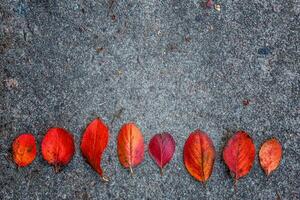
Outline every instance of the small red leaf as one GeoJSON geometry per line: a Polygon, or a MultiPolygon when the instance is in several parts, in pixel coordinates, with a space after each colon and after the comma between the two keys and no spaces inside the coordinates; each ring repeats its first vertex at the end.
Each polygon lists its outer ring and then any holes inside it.
{"type": "Polygon", "coordinates": [[[87,126],[87,127],[83,135],[81,143],[81,148],[82,154],[83,156],[90,165],[103,179],[104,180],[106,180],[104,176],[103,175],[103,171],[101,167],[101,161],[102,155],[104,151],[107,146],[109,137],[109,130],[107,126],[98,118],[94,120],[87,126]]]}
{"type": "Polygon", "coordinates": [[[23,167],[27,166],[33,162],[36,156],[37,151],[36,150],[36,143],[35,138],[32,134],[28,133],[26,133],[18,136],[14,141],[12,145],[13,159],[17,166],[22,167],[23,167]]]}
{"type": "Polygon", "coordinates": [[[175,149],[175,142],[171,134],[167,133],[159,133],[161,134],[157,134],[153,137],[152,138],[149,143],[149,151],[150,155],[152,158],[160,168],[162,174],[162,170],[167,163],[169,163],[173,156],[175,149]]]}
{"type": "Polygon", "coordinates": [[[232,173],[234,174],[235,179],[236,183],[238,179],[248,174],[250,171],[253,165],[255,157],[255,147],[252,139],[246,132],[242,131],[238,131],[231,137],[224,149],[223,154],[223,158],[226,164],[232,173]]]}
{"type": "Polygon", "coordinates": [[[196,179],[204,183],[208,180],[212,173],[215,159],[215,149],[212,141],[206,133],[200,130],[197,130],[190,134],[190,135],[186,141],[184,147],[183,153],[184,159],[184,163],[189,173],[196,179]]]}
{"type": "Polygon", "coordinates": [[[264,142],[260,149],[259,153],[259,157],[261,166],[267,175],[267,176],[279,166],[282,156],[282,147],[280,143],[277,139],[273,138],[275,139],[270,139],[264,142]]]}
{"type": "Polygon", "coordinates": [[[143,136],[139,128],[133,123],[127,123],[129,124],[124,124],[121,128],[118,135],[117,142],[117,147],[118,155],[120,162],[125,168],[129,168],[131,173],[133,173],[132,168],[136,166],[142,162],[144,158],[144,141],[143,136]]]}
{"type": "Polygon", "coordinates": [[[74,154],[75,150],[74,141],[73,137],[69,132],[62,128],[52,128],[47,131],[47,132],[42,141],[41,147],[42,151],[42,155],[43,157],[49,164],[54,165],[55,169],[55,172],[58,172],[61,166],[67,165],[71,160],[74,154]]]}

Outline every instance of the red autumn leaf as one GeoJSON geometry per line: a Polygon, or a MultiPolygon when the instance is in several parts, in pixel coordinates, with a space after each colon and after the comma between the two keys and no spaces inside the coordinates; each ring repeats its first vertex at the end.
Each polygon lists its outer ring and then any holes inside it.
{"type": "Polygon", "coordinates": [[[42,151],[42,155],[43,157],[49,164],[54,165],[55,172],[58,172],[61,166],[67,165],[69,163],[73,156],[75,151],[74,141],[73,137],[69,132],[62,128],[52,128],[47,131],[47,132],[42,141],[41,147],[42,151]]]}
{"type": "Polygon", "coordinates": [[[83,135],[81,143],[81,148],[82,154],[83,156],[90,165],[103,179],[107,181],[107,180],[103,175],[103,171],[101,167],[101,161],[102,155],[104,151],[107,146],[109,137],[109,130],[107,126],[98,118],[94,120],[87,126],[87,127],[83,135]]]}
{"type": "Polygon", "coordinates": [[[253,165],[255,157],[255,147],[252,139],[246,132],[242,131],[238,131],[231,137],[224,149],[223,154],[223,158],[226,164],[230,170],[234,175],[235,179],[235,183],[237,183],[237,180],[242,177],[248,174],[250,171],[253,165]]]}
{"type": "Polygon", "coordinates": [[[161,174],[162,172],[162,170],[167,163],[169,163],[173,156],[175,149],[175,142],[171,134],[167,133],[159,133],[161,134],[157,134],[153,137],[152,138],[149,143],[149,151],[150,155],[156,163],[160,168],[161,174]]]}
{"type": "Polygon", "coordinates": [[[279,166],[282,156],[282,147],[280,143],[277,139],[273,138],[275,139],[270,139],[264,142],[260,149],[259,153],[259,157],[261,166],[267,175],[267,176],[279,166]]]}
{"type": "Polygon", "coordinates": [[[35,138],[32,134],[28,133],[24,133],[24,134],[19,135],[14,141],[12,145],[13,159],[17,166],[22,167],[23,167],[27,166],[33,162],[36,156],[37,151],[36,150],[36,142],[35,138]]]}
{"type": "Polygon", "coordinates": [[[186,141],[184,147],[183,153],[184,159],[184,163],[188,171],[195,179],[204,183],[208,180],[212,173],[215,159],[215,149],[212,141],[206,133],[200,130],[195,130],[197,131],[192,132],[186,141]]]}
{"type": "Polygon", "coordinates": [[[129,124],[124,124],[121,128],[118,135],[117,142],[117,147],[118,155],[120,162],[125,168],[129,168],[131,173],[133,173],[133,172],[132,168],[136,166],[142,162],[144,158],[144,141],[143,136],[139,128],[133,123],[127,123],[129,124]]]}

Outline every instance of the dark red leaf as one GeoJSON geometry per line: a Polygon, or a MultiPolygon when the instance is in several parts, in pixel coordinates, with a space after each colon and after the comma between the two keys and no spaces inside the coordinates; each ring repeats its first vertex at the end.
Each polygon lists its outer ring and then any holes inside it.
{"type": "Polygon", "coordinates": [[[161,134],[157,134],[153,137],[152,138],[149,143],[149,151],[150,155],[156,163],[160,168],[162,174],[162,170],[167,163],[169,163],[173,156],[175,149],[175,142],[171,134],[167,133],[159,133],[161,134]]]}

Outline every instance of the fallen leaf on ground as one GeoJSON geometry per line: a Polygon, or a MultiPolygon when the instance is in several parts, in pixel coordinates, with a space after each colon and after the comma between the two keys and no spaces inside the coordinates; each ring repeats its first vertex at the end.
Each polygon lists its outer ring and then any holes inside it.
{"type": "Polygon", "coordinates": [[[28,166],[29,165],[33,162],[35,158],[37,153],[36,148],[36,142],[35,138],[32,134],[28,133],[25,133],[20,135],[14,140],[12,145],[13,159],[17,166],[22,167],[28,166]]]}
{"type": "Polygon", "coordinates": [[[109,130],[107,126],[98,118],[97,118],[91,122],[87,127],[83,135],[81,143],[81,148],[82,154],[83,156],[90,165],[106,182],[107,178],[103,175],[103,171],[101,167],[101,161],[102,155],[104,151],[107,146],[109,137],[109,130]]]}
{"type": "Polygon", "coordinates": [[[212,141],[206,133],[200,130],[195,130],[197,131],[192,132],[186,141],[184,147],[183,155],[184,157],[184,163],[189,173],[197,180],[203,183],[204,183],[208,180],[212,173],[215,159],[215,149],[212,141]]]}
{"type": "Polygon", "coordinates": [[[247,175],[250,171],[253,165],[255,157],[255,147],[252,138],[244,131],[238,131],[230,138],[223,151],[223,158],[226,164],[230,170],[234,175],[235,180],[235,184],[236,184],[238,179],[242,177],[247,175]]]}
{"type": "Polygon", "coordinates": [[[45,160],[50,164],[54,166],[55,172],[59,172],[60,168],[61,167],[67,165],[71,160],[74,154],[75,150],[74,141],[73,137],[69,132],[62,128],[50,128],[47,132],[42,141],[41,147],[42,151],[42,155],[45,160]]]}
{"type": "Polygon", "coordinates": [[[144,140],[141,132],[139,128],[133,123],[127,123],[122,126],[119,132],[117,140],[117,147],[118,155],[120,162],[125,168],[129,168],[131,173],[133,173],[133,169],[132,168],[136,166],[142,162],[144,158],[144,140]]]}
{"type": "Polygon", "coordinates": [[[273,138],[274,139],[270,139],[264,142],[260,149],[259,154],[259,158],[261,166],[266,174],[267,176],[279,166],[282,156],[282,147],[280,143],[277,139],[273,138]]]}
{"type": "Polygon", "coordinates": [[[175,149],[176,144],[171,134],[164,132],[166,133],[160,133],[153,136],[149,143],[149,153],[152,158],[155,162],[160,168],[161,173],[162,175],[162,171],[166,164],[169,163],[173,156],[175,149]]]}

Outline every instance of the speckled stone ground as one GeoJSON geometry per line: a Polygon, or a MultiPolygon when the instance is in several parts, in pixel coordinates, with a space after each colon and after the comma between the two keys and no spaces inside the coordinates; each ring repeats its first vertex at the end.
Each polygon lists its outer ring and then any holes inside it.
{"type": "Polygon", "coordinates": [[[201,0],[139,0],[119,1],[71,0],[67,1],[49,0],[0,0],[0,89],[1,94],[0,143],[0,199],[229,199],[284,199],[299,199],[300,151],[300,51],[300,26],[299,22],[300,4],[299,0],[220,0],[221,10],[203,8],[201,0]],[[265,139],[276,137],[283,143],[284,155],[280,167],[268,179],[263,173],[257,160],[250,174],[238,182],[238,190],[234,192],[233,181],[221,157],[222,149],[232,132],[240,129],[248,131],[253,136],[257,150],[265,139]],[[40,143],[47,129],[54,126],[63,127],[74,133],[77,151],[72,161],[61,173],[55,174],[50,166],[39,156],[30,167],[18,170],[10,160],[9,150],[14,137],[23,132],[32,132],[40,143]],[[167,166],[164,176],[160,176],[158,169],[147,153],[144,162],[136,169],[133,177],[119,165],[116,153],[116,136],[121,125],[129,121],[135,121],[143,132],[146,144],[156,132],[167,131],[172,133],[177,143],[177,148],[172,162],[167,166]],[[218,153],[213,173],[205,188],[188,174],[182,162],[182,148],[189,133],[198,128],[206,131],[212,138],[218,153]],[[105,183],[101,182],[99,177],[84,161],[79,150],[80,138],[85,127],[95,116],[100,116],[111,128],[110,142],[103,158],[103,168],[112,181],[105,183]],[[112,118],[121,110],[121,115],[111,124],[112,118]]]}

